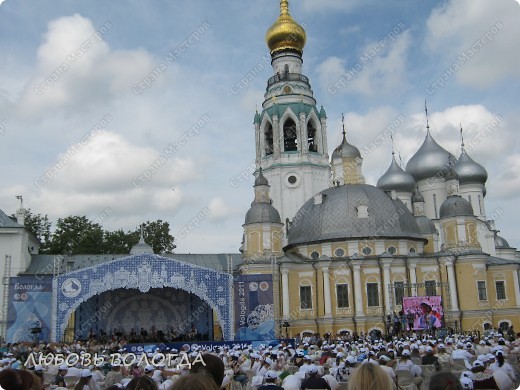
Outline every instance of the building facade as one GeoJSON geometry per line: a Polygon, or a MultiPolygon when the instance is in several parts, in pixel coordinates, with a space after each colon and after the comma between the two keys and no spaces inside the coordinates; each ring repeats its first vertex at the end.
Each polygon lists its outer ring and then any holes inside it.
{"type": "Polygon", "coordinates": [[[403,296],[442,296],[445,326],[466,330],[483,330],[489,327],[519,326],[520,296],[518,277],[520,264],[518,252],[497,234],[492,217],[486,216],[485,203],[487,171],[467,154],[462,143],[460,156],[456,158],[435,141],[428,126],[425,140],[403,170],[393,157],[388,169],[375,186],[365,184],[360,151],[348,142],[344,128],[342,142],[333,152],[329,162],[326,147],[327,131],[325,109],[317,109],[308,78],[302,74],[302,58],[306,33],[289,14],[287,1],[281,1],[280,16],[267,32],[266,41],[271,52],[274,75],[268,81],[262,112],[254,116],[257,167],[255,194],[261,189],[264,193],[261,213],[256,202],[245,218],[242,272],[247,273],[272,272],[274,257],[279,278],[279,323],[289,323],[292,333],[313,332],[321,333],[362,332],[378,329],[384,332],[387,315],[401,312],[403,296]],[[253,210],[258,218],[250,219],[253,210]]]}
{"type": "Polygon", "coordinates": [[[344,128],[342,141],[329,157],[327,145],[327,116],[324,107],[318,108],[309,79],[303,73],[303,51],[306,40],[305,30],[290,16],[288,0],[281,0],[279,17],[267,32],[266,39],[272,58],[273,76],[268,79],[262,110],[254,115],[256,166],[253,203],[245,216],[240,254],[173,255],[168,258],[155,256],[142,240],[129,255],[93,256],[49,256],[38,254],[38,241],[24,226],[22,204],[15,221],[0,211],[0,258],[5,261],[0,270],[4,288],[0,289],[2,334],[5,338],[9,307],[14,310],[9,294],[16,277],[31,277],[35,283],[46,278],[54,278],[53,299],[49,302],[56,329],[74,329],[74,322],[84,314],[73,313],[67,323],[67,317],[81,302],[68,303],[59,293],[77,294],[78,281],[93,290],[92,297],[130,286],[156,286],[151,282],[140,282],[144,258],[151,280],[157,279],[156,288],[179,288],[209,303],[213,311],[212,336],[223,335],[221,320],[226,319],[224,333],[231,338],[232,309],[225,311],[230,294],[218,287],[213,297],[206,281],[217,278],[231,282],[225,275],[267,275],[274,285],[272,318],[277,332],[292,335],[307,332],[315,333],[368,332],[375,329],[385,332],[387,316],[402,311],[405,297],[441,297],[445,326],[457,329],[482,331],[490,327],[520,327],[520,253],[499,235],[493,220],[496,216],[486,214],[485,202],[487,171],[467,154],[463,142],[458,159],[447,151],[432,137],[429,127],[423,143],[403,169],[392,156],[391,165],[375,186],[365,183],[361,153],[357,147],[349,143],[344,128]],[[121,280],[88,280],[89,276],[103,273],[122,275],[121,280]],[[132,282],[132,271],[139,278],[132,282]],[[153,266],[160,270],[155,278],[153,266]]]}

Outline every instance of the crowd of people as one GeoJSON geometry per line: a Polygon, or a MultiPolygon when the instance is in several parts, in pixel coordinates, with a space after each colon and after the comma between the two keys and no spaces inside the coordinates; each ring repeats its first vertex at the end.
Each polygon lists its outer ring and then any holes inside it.
{"type": "Polygon", "coordinates": [[[414,334],[376,338],[368,336],[348,337],[333,337],[329,334],[326,338],[312,336],[295,339],[294,343],[281,341],[279,345],[241,345],[208,349],[192,345],[181,351],[165,349],[147,350],[130,363],[113,360],[113,354],[122,354],[124,345],[117,342],[98,344],[94,342],[15,344],[7,346],[0,361],[0,387],[7,390],[42,389],[111,390],[120,389],[140,390],[215,389],[221,388],[269,390],[330,389],[374,390],[381,389],[517,389],[519,381],[520,332],[510,339],[498,332],[490,332],[480,337],[476,335],[452,334],[442,338],[426,334],[414,334]],[[97,356],[96,360],[87,359],[89,363],[55,364],[51,356],[71,356],[97,356]],[[50,359],[38,360],[34,356],[44,356],[50,359]],[[164,359],[168,355],[174,359],[164,359]]]}

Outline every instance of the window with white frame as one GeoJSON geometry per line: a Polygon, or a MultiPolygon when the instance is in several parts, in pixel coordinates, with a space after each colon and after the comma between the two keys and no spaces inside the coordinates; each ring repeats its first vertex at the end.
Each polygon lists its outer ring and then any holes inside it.
{"type": "Polygon", "coordinates": [[[426,281],[425,282],[425,295],[428,296],[436,296],[436,281],[434,280],[428,280],[426,281]]]}
{"type": "Polygon", "coordinates": [[[477,281],[478,297],[479,301],[487,301],[487,295],[486,286],[486,282],[484,281],[477,281]]]}
{"type": "Polygon", "coordinates": [[[300,286],[300,305],[301,309],[312,309],[312,293],[311,286],[300,286]]]}
{"type": "Polygon", "coordinates": [[[398,305],[402,305],[402,303],[404,295],[404,282],[394,282],[394,290],[395,304],[398,305]]]}
{"type": "Polygon", "coordinates": [[[348,284],[337,284],[336,286],[337,302],[337,307],[340,308],[348,308],[349,306],[349,301],[348,284]]]}
{"type": "Polygon", "coordinates": [[[505,285],[505,281],[495,281],[496,291],[496,299],[499,300],[503,300],[507,299],[506,294],[505,285]]]}
{"type": "Polygon", "coordinates": [[[368,283],[366,284],[367,290],[367,306],[372,307],[376,306],[377,308],[379,305],[379,298],[378,283],[368,283]]]}

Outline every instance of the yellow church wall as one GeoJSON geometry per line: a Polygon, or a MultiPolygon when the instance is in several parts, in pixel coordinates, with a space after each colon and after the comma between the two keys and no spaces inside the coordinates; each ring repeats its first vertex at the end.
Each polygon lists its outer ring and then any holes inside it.
{"type": "Polygon", "coordinates": [[[478,240],[478,235],[476,223],[472,221],[466,221],[465,227],[467,240],[469,244],[478,246],[480,249],[480,244],[478,240]]]}
{"type": "Polygon", "coordinates": [[[388,254],[388,248],[392,246],[396,248],[397,252],[396,251],[395,255],[403,255],[399,250],[399,242],[394,240],[386,240],[384,246],[385,244],[385,250],[388,254]]]}
{"type": "Polygon", "coordinates": [[[247,238],[247,246],[246,251],[244,255],[247,257],[251,257],[256,255],[262,252],[262,244],[263,234],[261,226],[256,227],[245,227],[245,231],[247,238]]]}
{"type": "Polygon", "coordinates": [[[457,283],[459,307],[462,311],[467,310],[474,310],[479,308],[478,293],[476,279],[476,275],[478,275],[473,267],[473,262],[478,261],[475,259],[471,262],[461,262],[459,261],[455,263],[455,271],[457,283]]]}
{"type": "Polygon", "coordinates": [[[361,270],[361,287],[362,295],[362,311],[367,315],[373,314],[378,312],[383,305],[384,301],[384,294],[383,289],[388,287],[383,285],[381,271],[377,262],[373,260],[367,260],[365,264],[362,265],[361,270]],[[367,283],[378,283],[378,295],[379,305],[370,307],[368,306],[367,289],[367,283]]]}
{"type": "Polygon", "coordinates": [[[359,184],[361,181],[358,172],[358,158],[343,158],[343,164],[344,180],[345,184],[359,184]]]}
{"type": "Polygon", "coordinates": [[[340,243],[333,243],[331,247],[332,255],[332,257],[335,257],[335,253],[337,249],[343,249],[345,254],[344,255],[343,257],[351,256],[350,255],[348,252],[348,246],[346,243],[342,242],[340,243]]]}
{"type": "Polygon", "coordinates": [[[445,222],[444,225],[443,230],[444,228],[445,242],[446,246],[451,247],[457,245],[458,241],[457,225],[456,221],[452,221],[448,222],[445,222]]]}
{"type": "Polygon", "coordinates": [[[427,235],[425,238],[429,241],[424,245],[423,252],[427,254],[430,254],[435,252],[434,246],[434,242],[433,235],[427,235]]]}
{"type": "MultiPolygon", "coordinates": [[[[513,272],[517,272],[515,266],[499,266],[497,267],[488,267],[488,273],[487,284],[488,298],[491,304],[496,307],[503,308],[514,308],[518,306],[520,302],[516,303],[516,299],[514,285],[513,272]],[[496,281],[505,281],[505,291],[506,299],[497,299],[496,281]]],[[[519,313],[520,315],[520,308],[519,313]]]]}
{"type": "Polygon", "coordinates": [[[272,228],[271,237],[272,250],[276,253],[282,253],[282,229],[280,228],[272,228]]]}
{"type": "MultiPolygon", "coordinates": [[[[419,263],[416,267],[416,277],[417,283],[424,283],[427,281],[433,281],[440,282],[439,268],[437,263],[433,258],[432,261],[419,263]]],[[[438,290],[437,293],[441,293],[438,290]]]]}
{"type": "Polygon", "coordinates": [[[307,258],[311,259],[312,258],[311,254],[314,252],[318,252],[320,255],[321,256],[323,252],[322,249],[321,245],[317,244],[315,245],[309,245],[306,252],[307,254],[307,258]]]}

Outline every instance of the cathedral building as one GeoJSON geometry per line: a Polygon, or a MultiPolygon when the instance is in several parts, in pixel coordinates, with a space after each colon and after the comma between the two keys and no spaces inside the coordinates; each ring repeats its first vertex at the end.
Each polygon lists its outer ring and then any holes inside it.
{"type": "Polygon", "coordinates": [[[422,304],[431,305],[435,297],[442,327],[467,331],[520,326],[519,252],[500,236],[485,206],[487,171],[466,152],[462,141],[460,156],[453,156],[434,139],[428,125],[425,140],[403,169],[393,156],[389,167],[374,186],[364,181],[361,151],[350,143],[344,127],[341,143],[329,154],[327,143],[327,116],[324,107],[318,106],[308,77],[303,73],[303,51],[306,41],[306,31],[290,16],[288,0],[280,0],[280,15],[267,32],[266,39],[272,60],[273,76],[269,78],[261,111],[254,114],[254,140],[256,148],[256,166],[253,201],[244,218],[241,254],[187,254],[155,255],[142,238],[129,254],[57,256],[38,254],[39,242],[24,226],[22,205],[15,221],[0,210],[0,276],[2,280],[0,336],[11,342],[29,339],[56,340],[88,337],[88,333],[107,331],[126,332],[146,326],[166,332],[187,334],[195,328],[208,339],[216,338],[249,340],[295,334],[388,331],[387,317],[404,310],[405,303],[416,297],[414,310],[422,304]]]}
{"type": "Polygon", "coordinates": [[[287,1],[281,1],[280,15],[267,32],[266,41],[271,53],[274,74],[268,81],[262,110],[254,115],[257,172],[254,187],[255,197],[244,223],[243,256],[242,273],[277,273],[273,277],[279,281],[279,290],[275,298],[280,323],[290,326],[293,333],[311,332],[326,333],[385,331],[387,315],[402,311],[403,298],[411,296],[441,296],[445,325],[457,329],[482,331],[490,327],[519,326],[520,300],[519,280],[520,256],[497,232],[485,209],[487,171],[467,154],[462,143],[462,153],[457,158],[444,149],[433,137],[428,126],[423,144],[402,170],[393,155],[391,164],[375,186],[364,182],[361,152],[357,147],[349,143],[344,128],[342,141],[328,158],[326,117],[324,107],[317,107],[308,77],[303,74],[303,51],[306,40],[305,30],[290,16],[287,1]]]}

